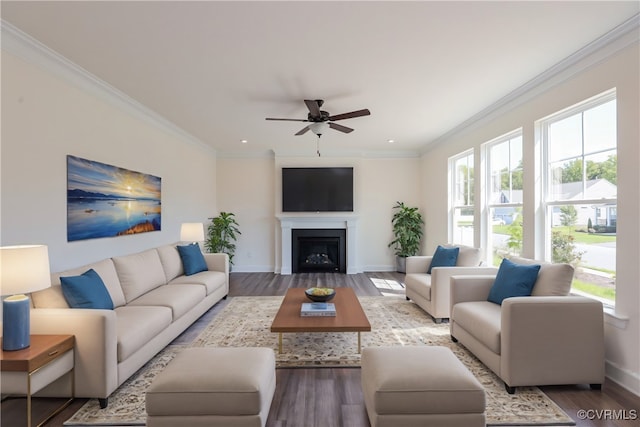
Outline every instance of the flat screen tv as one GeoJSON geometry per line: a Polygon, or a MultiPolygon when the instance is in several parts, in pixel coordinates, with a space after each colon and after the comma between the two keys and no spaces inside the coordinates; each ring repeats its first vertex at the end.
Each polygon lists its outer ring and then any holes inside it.
{"type": "Polygon", "coordinates": [[[353,167],[319,167],[317,168],[282,168],[282,212],[353,212],[353,167]]]}

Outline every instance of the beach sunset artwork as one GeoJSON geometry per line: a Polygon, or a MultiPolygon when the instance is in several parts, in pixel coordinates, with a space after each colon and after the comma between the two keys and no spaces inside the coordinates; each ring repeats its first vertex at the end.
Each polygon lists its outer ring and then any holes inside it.
{"type": "Polygon", "coordinates": [[[71,241],[120,236],[161,230],[161,178],[69,155],[67,159],[67,240],[71,241]]]}

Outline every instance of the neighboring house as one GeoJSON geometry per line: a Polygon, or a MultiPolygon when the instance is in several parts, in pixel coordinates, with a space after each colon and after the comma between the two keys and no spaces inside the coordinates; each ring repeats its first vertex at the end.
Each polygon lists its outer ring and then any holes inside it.
{"type": "MultiPolygon", "coordinates": [[[[617,186],[605,179],[595,179],[586,181],[584,190],[587,194],[583,196],[583,189],[582,182],[563,183],[553,186],[553,194],[556,199],[568,201],[586,199],[594,200],[601,199],[615,199],[617,195],[617,186]]],[[[593,226],[616,227],[617,219],[617,205],[608,203],[594,204],[575,205],[577,216],[576,225],[586,226],[590,218],[593,226]]],[[[514,220],[517,213],[515,207],[495,207],[494,212],[494,221],[501,221],[508,225],[514,220]]],[[[522,190],[512,190],[510,194],[504,191],[499,194],[499,203],[522,203],[523,198],[522,190]]],[[[553,210],[551,221],[553,226],[561,225],[561,209],[557,205],[553,210]]]]}

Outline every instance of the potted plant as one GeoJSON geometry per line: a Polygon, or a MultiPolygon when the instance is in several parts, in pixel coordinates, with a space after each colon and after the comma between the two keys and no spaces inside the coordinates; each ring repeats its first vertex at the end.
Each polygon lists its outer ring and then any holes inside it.
{"type": "Polygon", "coordinates": [[[397,272],[406,273],[406,257],[417,255],[420,249],[420,242],[424,232],[423,228],[424,222],[420,213],[417,207],[408,207],[402,202],[398,202],[392,209],[397,209],[392,218],[392,227],[394,236],[394,240],[389,243],[388,247],[393,247],[395,251],[397,272]]]}
{"type": "Polygon", "coordinates": [[[217,217],[209,218],[211,222],[208,227],[207,233],[207,237],[205,241],[205,247],[209,253],[228,253],[230,264],[233,264],[233,257],[235,253],[237,236],[241,234],[238,227],[239,225],[235,219],[234,213],[225,212],[221,212],[217,217]]]}

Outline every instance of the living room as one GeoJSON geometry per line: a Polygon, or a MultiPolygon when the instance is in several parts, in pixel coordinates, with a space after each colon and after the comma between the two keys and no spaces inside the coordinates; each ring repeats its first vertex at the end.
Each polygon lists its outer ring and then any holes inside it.
{"type": "MultiPolygon", "coordinates": [[[[79,65],[62,54],[66,42],[69,50],[92,31],[72,19],[70,3],[57,10],[55,1],[27,6],[2,2],[2,225],[0,239],[2,246],[21,244],[47,244],[52,272],[70,269],[113,256],[127,255],[180,240],[180,225],[186,222],[204,222],[221,211],[234,212],[241,227],[232,273],[282,272],[281,218],[281,169],[288,167],[352,167],[354,172],[354,211],[348,215],[356,222],[355,253],[348,266],[352,272],[385,272],[395,270],[393,252],[390,248],[392,208],[398,200],[419,208],[426,218],[422,254],[432,254],[438,244],[450,242],[449,159],[473,149],[476,169],[481,169],[482,145],[515,129],[522,129],[525,190],[523,209],[524,223],[523,254],[533,258],[545,257],[539,213],[540,199],[537,188],[540,153],[535,126],[542,119],[613,89],[617,100],[618,158],[618,222],[615,305],[605,313],[606,377],[640,396],[640,265],[640,227],[636,218],[640,207],[640,159],[638,119],[640,112],[638,21],[638,2],[613,2],[611,24],[588,40],[576,39],[574,47],[559,57],[545,58],[541,50],[530,54],[549,65],[525,80],[514,82],[509,93],[497,92],[471,111],[462,101],[454,107],[447,102],[445,89],[424,101],[443,105],[425,113],[399,110],[382,120],[382,102],[351,78],[344,84],[338,67],[324,70],[335,83],[322,82],[320,90],[286,69],[272,78],[271,101],[264,101],[265,94],[244,80],[232,87],[247,85],[245,92],[232,94],[252,104],[250,112],[234,111],[239,120],[235,133],[224,132],[207,138],[192,136],[191,121],[158,114],[135,98],[136,84],[117,86],[106,80],[111,66],[96,55],[86,54],[87,62],[79,65]],[[157,176],[162,178],[162,230],[126,236],[68,242],[67,237],[67,155],[79,157],[157,176]],[[264,121],[264,117],[303,117],[308,112],[302,100],[324,95],[327,109],[335,113],[369,107],[372,116],[340,122],[355,128],[353,134],[328,133],[319,138],[312,134],[293,136],[303,125],[264,121]],[[367,128],[369,122],[405,122],[404,116],[417,115],[422,122],[443,122],[442,127],[421,136],[424,144],[406,149],[401,138],[375,127],[367,128]],[[87,34],[70,32],[60,38],[44,22],[64,17],[87,34]],[[463,119],[450,123],[443,110],[466,110],[463,119]],[[379,132],[379,136],[356,145],[358,132],[379,132]],[[48,36],[61,45],[48,46],[46,27],[54,33],[48,36]],[[248,120],[260,122],[250,135],[248,120]],[[626,22],[625,31],[612,31],[626,22]]],[[[379,75],[378,82],[391,99],[411,92],[388,75],[379,75]]],[[[177,103],[180,114],[213,120],[220,105],[205,112],[177,103]]],[[[481,248],[483,240],[483,215],[477,205],[474,244],[481,248]]],[[[125,81],[127,72],[138,73],[136,66],[124,64],[113,72],[125,81]]],[[[232,66],[216,78],[223,81],[242,71],[232,66]]],[[[127,50],[127,59],[142,52],[128,52],[125,45],[115,44],[108,51],[127,50]]],[[[489,91],[495,82],[483,79],[473,82],[489,91]]],[[[377,55],[392,54],[393,42],[383,45],[377,55]]],[[[110,19],[124,19],[118,8],[108,10],[110,19]]],[[[160,40],[170,52],[171,33],[160,40]]],[[[476,194],[481,192],[482,178],[476,176],[476,194]]],[[[592,10],[586,10],[585,21],[598,15],[592,10]]],[[[554,4],[546,4],[548,15],[555,14],[554,4]]],[[[414,71],[397,70],[411,79],[414,71]]],[[[433,86],[455,87],[455,81],[433,86]]],[[[79,4],[76,12],[92,13],[79,4]]],[[[269,58],[265,54],[253,68],[269,58]]],[[[227,82],[216,88],[224,93],[227,82]]],[[[315,25],[330,27],[330,21],[315,25]]],[[[502,67],[511,66],[506,57],[502,67]]],[[[273,61],[283,61],[283,53],[273,61]]],[[[517,4],[511,12],[517,16],[517,4]]]]}

